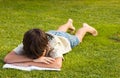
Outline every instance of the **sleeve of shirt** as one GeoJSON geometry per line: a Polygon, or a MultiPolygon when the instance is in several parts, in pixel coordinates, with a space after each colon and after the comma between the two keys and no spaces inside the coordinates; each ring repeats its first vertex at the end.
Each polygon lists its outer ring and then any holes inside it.
{"type": "Polygon", "coordinates": [[[22,54],[24,50],[23,49],[23,44],[22,43],[20,44],[14,49],[13,50],[16,54],[21,55],[22,54]]]}
{"type": "MultiPolygon", "coordinates": [[[[57,52],[51,52],[50,55],[52,58],[56,58],[60,57],[63,58],[63,54],[60,53],[56,51],[57,52]]],[[[54,51],[55,51],[55,50],[54,49],[54,51]]]]}
{"type": "Polygon", "coordinates": [[[50,56],[54,58],[61,57],[63,58],[63,51],[64,51],[60,43],[58,43],[60,42],[56,43],[53,50],[50,54],[50,56]]]}

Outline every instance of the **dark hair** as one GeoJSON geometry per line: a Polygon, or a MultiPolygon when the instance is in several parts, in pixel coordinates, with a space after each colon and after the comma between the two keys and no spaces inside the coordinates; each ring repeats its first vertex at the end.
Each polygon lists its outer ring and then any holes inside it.
{"type": "Polygon", "coordinates": [[[23,46],[24,52],[23,54],[30,58],[35,59],[43,55],[44,50],[48,50],[48,42],[50,38],[51,40],[52,36],[46,33],[40,29],[32,29],[28,31],[24,34],[23,42],[23,46]]]}

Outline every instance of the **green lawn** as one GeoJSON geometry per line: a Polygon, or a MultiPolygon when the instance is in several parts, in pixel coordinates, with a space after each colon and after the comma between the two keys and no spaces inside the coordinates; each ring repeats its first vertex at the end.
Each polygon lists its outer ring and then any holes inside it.
{"type": "Polygon", "coordinates": [[[0,0],[0,78],[120,78],[120,0],[0,0]],[[11,69],[2,69],[3,63],[4,65],[3,59],[7,53],[17,46],[22,40],[24,32],[32,28],[40,28],[46,31],[53,29],[57,29],[58,26],[64,23],[69,19],[67,18],[72,18],[74,21],[74,25],[76,29],[82,26],[82,23],[87,22],[98,30],[99,34],[97,37],[94,37],[89,34],[88,33],[81,44],[73,49],[70,53],[65,55],[64,58],[62,70],[60,72],[50,71],[33,71],[29,72],[11,69]]]}

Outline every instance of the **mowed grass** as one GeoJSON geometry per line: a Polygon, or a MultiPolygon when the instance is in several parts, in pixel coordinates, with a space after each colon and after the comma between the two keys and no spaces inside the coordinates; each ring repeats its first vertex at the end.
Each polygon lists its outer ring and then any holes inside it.
{"type": "Polygon", "coordinates": [[[118,0],[0,0],[0,78],[120,78],[120,26],[120,1],[118,0]],[[11,69],[3,69],[2,67],[4,64],[3,60],[6,54],[10,52],[13,49],[19,44],[22,42],[22,39],[25,32],[29,29],[36,28],[40,28],[46,31],[50,30],[54,30],[58,28],[58,27],[66,22],[71,17],[74,21],[74,25],[77,29],[81,27],[82,27],[82,23],[86,22],[87,23],[94,27],[98,30],[99,34],[97,37],[94,37],[89,34],[87,34],[83,41],[80,45],[76,47],[69,53],[65,55],[64,56],[63,66],[61,71],[60,72],[52,71],[33,71],[29,72],[11,69]]]}

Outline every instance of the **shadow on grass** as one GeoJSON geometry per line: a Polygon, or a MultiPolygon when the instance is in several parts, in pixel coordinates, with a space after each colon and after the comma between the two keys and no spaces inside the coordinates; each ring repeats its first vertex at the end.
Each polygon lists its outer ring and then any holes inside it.
{"type": "Polygon", "coordinates": [[[117,42],[120,42],[120,33],[116,33],[118,34],[115,34],[109,37],[109,39],[113,40],[117,42]]]}

